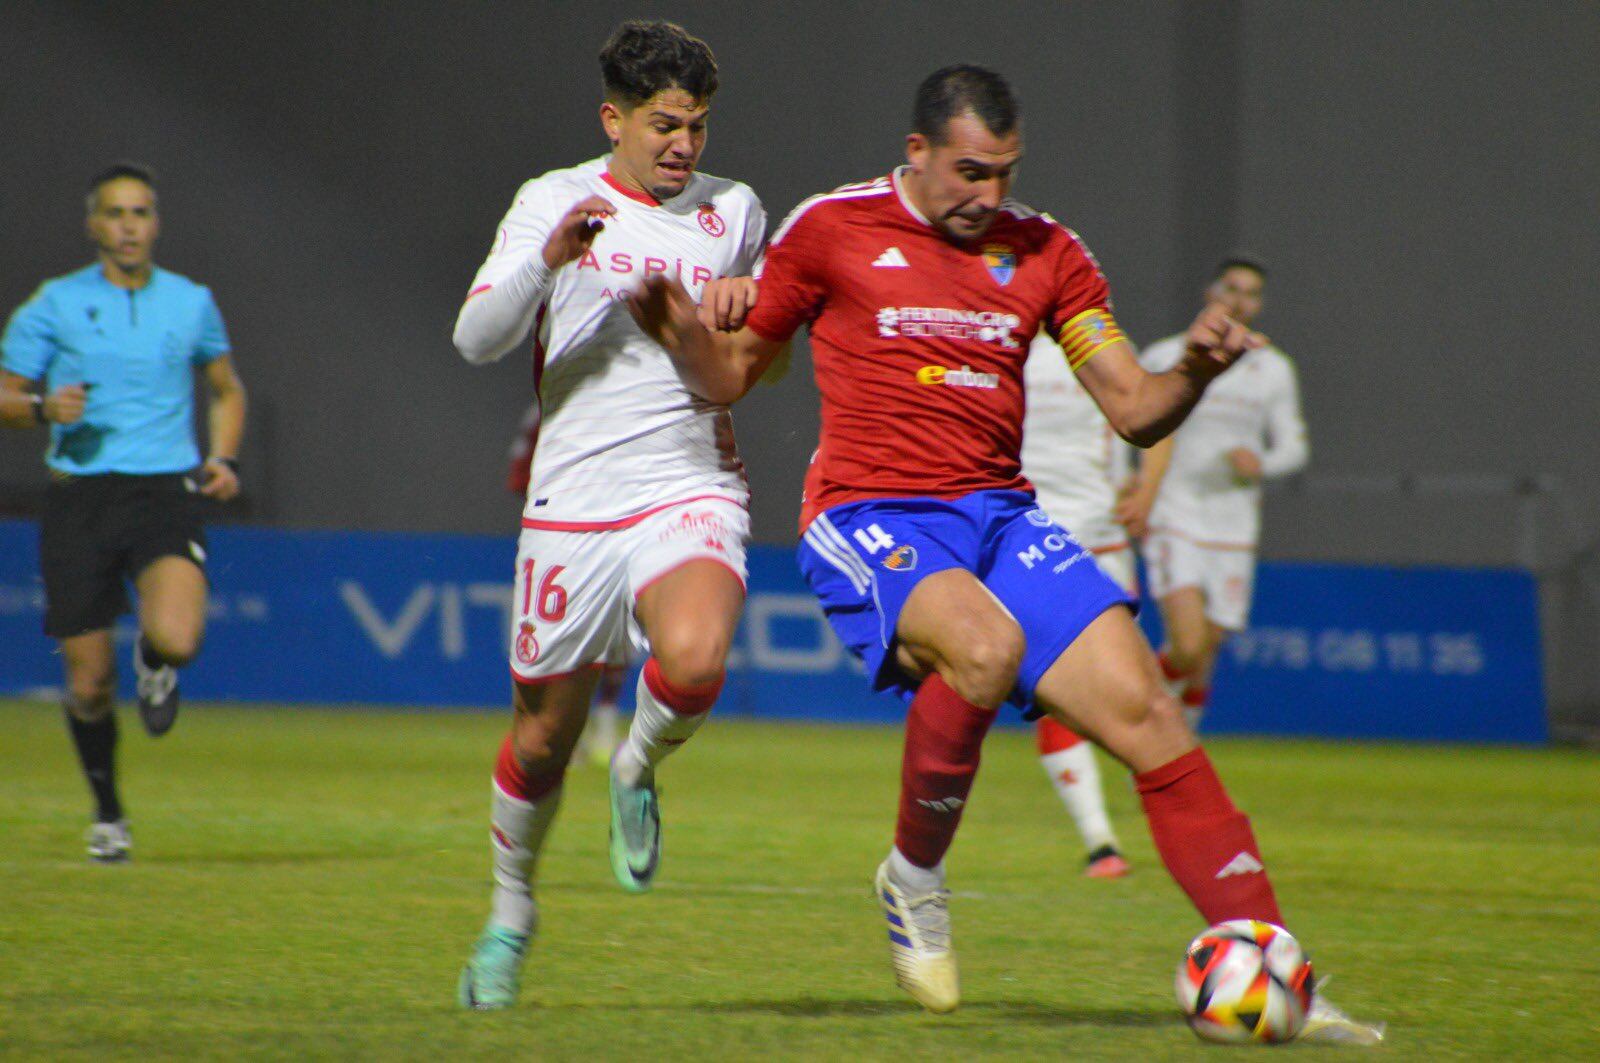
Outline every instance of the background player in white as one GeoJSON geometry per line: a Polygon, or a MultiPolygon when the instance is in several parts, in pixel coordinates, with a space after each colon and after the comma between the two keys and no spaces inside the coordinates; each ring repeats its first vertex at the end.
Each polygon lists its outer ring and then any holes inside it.
{"type": "Polygon", "coordinates": [[[710,48],[672,23],[632,21],[620,25],[599,54],[605,98],[598,111],[612,154],[534,179],[521,187],[461,311],[454,337],[459,352],[473,364],[500,358],[533,332],[534,373],[541,413],[517,558],[517,622],[510,641],[516,716],[495,770],[492,811],[495,886],[490,917],[459,982],[460,1003],[478,1009],[513,1004],[524,956],[538,923],[532,888],[536,867],[600,668],[622,662],[632,649],[648,649],[633,723],[611,767],[611,863],[620,884],[634,892],[649,888],[658,864],[660,827],[653,772],[661,760],[696,731],[717,696],[744,595],[748,491],[727,408],[690,394],[664,350],[643,335],[617,298],[649,276],[671,276],[697,295],[715,277],[749,275],[763,245],[766,221],[759,202],[747,186],[696,172],[718,74],[710,48]]]}
{"type": "MultiPolygon", "coordinates": [[[[1160,660],[1170,684],[1181,699],[1192,726],[1198,726],[1208,700],[1217,654],[1228,635],[1247,626],[1253,586],[1260,519],[1262,480],[1299,472],[1309,461],[1309,448],[1294,365],[1280,350],[1270,345],[1251,350],[1210,388],[1172,438],[1164,476],[1147,476],[1144,491],[1156,487],[1144,555],[1152,594],[1159,602],[1166,634],[1160,660]]],[[[1205,298],[1248,327],[1263,310],[1266,270],[1256,259],[1240,256],[1223,261],[1205,298]]],[[[1140,359],[1151,372],[1171,368],[1182,356],[1182,334],[1149,346],[1140,359]]],[[[1146,494],[1129,497],[1136,514],[1150,499],[1146,494]]]]}
{"type": "MultiPolygon", "coordinates": [[[[1026,400],[1022,453],[1023,473],[1033,483],[1040,506],[1091,552],[1102,569],[1132,596],[1138,597],[1138,582],[1129,533],[1116,517],[1119,490],[1131,473],[1130,451],[1073,372],[1061,347],[1045,332],[1034,338],[1024,369],[1026,400]]],[[[1122,877],[1130,870],[1107,814],[1098,764],[1092,744],[1047,714],[1035,723],[1040,763],[1081,834],[1088,852],[1085,873],[1092,878],[1122,877]]]]}

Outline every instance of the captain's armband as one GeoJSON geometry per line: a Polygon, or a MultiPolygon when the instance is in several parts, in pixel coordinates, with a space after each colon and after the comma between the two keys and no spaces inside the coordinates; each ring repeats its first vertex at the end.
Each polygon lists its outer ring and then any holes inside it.
{"type": "Polygon", "coordinates": [[[1062,327],[1058,340],[1071,368],[1076,371],[1101,349],[1114,343],[1123,341],[1127,338],[1107,309],[1100,307],[1095,307],[1084,311],[1073,317],[1062,327]]]}

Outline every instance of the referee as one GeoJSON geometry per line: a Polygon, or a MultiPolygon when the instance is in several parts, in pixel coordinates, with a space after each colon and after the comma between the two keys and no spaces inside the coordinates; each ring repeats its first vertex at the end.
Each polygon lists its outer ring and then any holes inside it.
{"type": "Polygon", "coordinates": [[[141,718],[151,736],[162,736],[175,722],[178,707],[177,670],[195,658],[203,636],[208,590],[200,496],[225,502],[239,492],[237,457],[245,422],[246,396],[233,365],[222,319],[209,289],[154,265],[151,254],[159,229],[154,175],[142,167],[120,163],[95,176],[88,191],[86,229],[98,255],[94,264],[44,283],[12,316],[0,340],[0,422],[15,428],[49,425],[47,460],[52,476],[41,519],[41,557],[46,598],[45,633],[58,641],[66,669],[68,726],[97,807],[88,838],[89,857],[99,861],[126,860],[132,847],[113,769],[117,738],[113,623],[129,606],[126,583],[137,590],[139,636],[133,655],[141,718]],[[201,463],[194,428],[194,374],[198,369],[208,385],[210,455],[201,463]]]}

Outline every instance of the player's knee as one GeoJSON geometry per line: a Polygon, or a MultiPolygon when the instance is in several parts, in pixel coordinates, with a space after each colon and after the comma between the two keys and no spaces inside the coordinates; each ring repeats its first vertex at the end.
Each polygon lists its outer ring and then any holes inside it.
{"type": "Polygon", "coordinates": [[[198,655],[203,639],[203,629],[198,625],[180,624],[153,624],[144,631],[144,636],[159,657],[169,664],[179,667],[187,666],[198,655]]]}
{"type": "Polygon", "coordinates": [[[1010,621],[1004,625],[998,625],[970,637],[954,659],[946,661],[950,668],[946,679],[959,695],[969,702],[988,708],[996,707],[1002,703],[1015,685],[1026,643],[1020,628],[1010,621]]]}
{"type": "Polygon", "coordinates": [[[563,741],[562,732],[553,718],[531,717],[518,717],[513,736],[513,750],[519,766],[531,781],[551,771],[562,771],[571,754],[572,742],[563,741]]]}
{"type": "Polygon", "coordinates": [[[115,675],[111,669],[80,669],[71,676],[68,683],[69,697],[67,708],[74,717],[85,722],[91,722],[101,719],[114,709],[115,675]]]}
{"type": "Polygon", "coordinates": [[[728,648],[723,640],[703,633],[680,631],[658,639],[652,643],[652,651],[662,678],[673,687],[688,690],[701,689],[718,685],[723,681],[728,648]]]}

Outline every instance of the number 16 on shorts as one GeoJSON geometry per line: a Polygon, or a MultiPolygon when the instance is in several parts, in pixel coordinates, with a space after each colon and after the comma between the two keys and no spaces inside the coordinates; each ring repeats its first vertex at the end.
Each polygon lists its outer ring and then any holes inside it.
{"type": "Polygon", "coordinates": [[[532,678],[524,673],[539,664],[544,650],[540,638],[551,640],[555,634],[553,627],[565,618],[568,605],[568,590],[558,581],[566,567],[559,564],[541,566],[536,558],[529,557],[520,560],[517,584],[517,619],[512,638],[512,665],[519,678],[532,678]]]}

